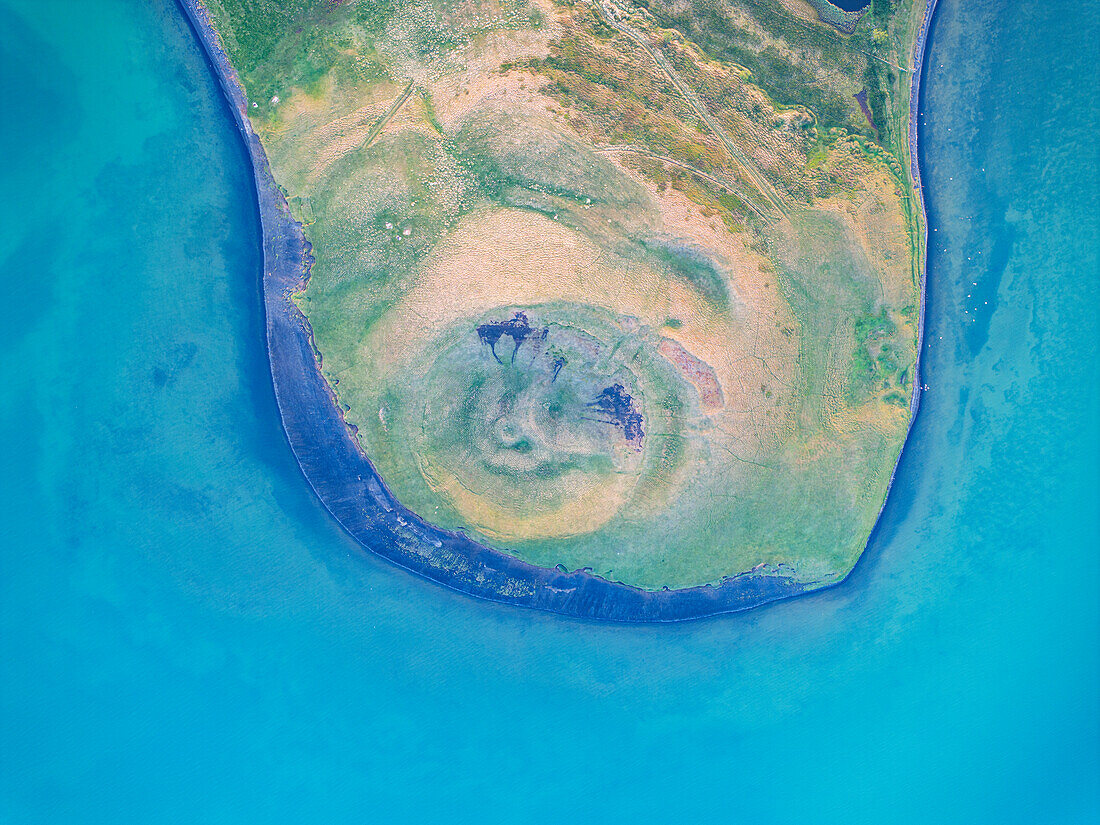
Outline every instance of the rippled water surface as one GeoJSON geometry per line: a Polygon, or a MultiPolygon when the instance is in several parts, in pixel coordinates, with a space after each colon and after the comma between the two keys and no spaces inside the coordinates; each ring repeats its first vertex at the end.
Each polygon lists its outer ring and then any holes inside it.
{"type": "Polygon", "coordinates": [[[1086,823],[1100,818],[1100,610],[1100,374],[1098,370],[1097,101],[1091,54],[1100,35],[1095,8],[1074,2],[941,0],[933,36],[921,139],[932,226],[925,381],[930,385],[879,530],[851,580],[834,590],[737,616],[665,628],[598,626],[476,602],[414,579],[359,552],[316,503],[281,436],[262,343],[257,223],[244,153],[190,34],[168,0],[0,0],[0,76],[6,94],[0,136],[6,322],[0,344],[0,821],[15,823],[100,822],[597,821],[1086,823]]]}

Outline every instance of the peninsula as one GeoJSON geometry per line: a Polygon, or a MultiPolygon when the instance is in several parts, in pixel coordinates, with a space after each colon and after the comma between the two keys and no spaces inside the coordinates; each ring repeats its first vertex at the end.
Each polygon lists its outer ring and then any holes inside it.
{"type": "Polygon", "coordinates": [[[926,230],[915,150],[915,106],[930,8],[923,0],[876,0],[852,12],[815,0],[179,0],[210,59],[251,154],[263,227],[268,348],[283,424],[304,474],[328,509],[365,548],[419,574],[474,596],[596,619],[663,622],[734,611],[837,583],[855,566],[881,511],[918,402],[926,230]]]}

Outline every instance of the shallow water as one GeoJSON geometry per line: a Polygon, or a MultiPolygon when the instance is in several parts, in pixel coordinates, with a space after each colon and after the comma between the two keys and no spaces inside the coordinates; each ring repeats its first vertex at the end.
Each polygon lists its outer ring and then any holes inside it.
{"type": "Polygon", "coordinates": [[[922,141],[933,228],[924,380],[930,385],[879,530],[864,560],[843,587],[737,616],[669,627],[596,626],[474,601],[418,581],[363,554],[334,526],[302,480],[278,424],[262,342],[257,228],[244,153],[188,30],[167,0],[0,0],[0,60],[8,114],[0,123],[7,307],[0,372],[2,563],[0,612],[0,820],[7,822],[344,821],[352,817],[417,822],[701,820],[762,822],[1092,822],[1100,815],[1100,565],[1100,397],[1095,130],[1100,126],[1088,44],[1100,37],[1097,15],[1076,4],[941,0],[934,27],[922,141]]]}
{"type": "Polygon", "coordinates": [[[870,0],[827,0],[833,5],[845,11],[853,12],[862,10],[870,4],[870,0]]]}

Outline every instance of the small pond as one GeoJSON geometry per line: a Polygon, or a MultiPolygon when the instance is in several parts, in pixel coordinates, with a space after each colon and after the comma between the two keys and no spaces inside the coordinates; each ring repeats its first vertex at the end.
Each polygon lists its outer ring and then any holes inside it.
{"type": "Polygon", "coordinates": [[[845,11],[852,12],[861,11],[867,8],[870,4],[870,0],[827,0],[833,5],[845,11]]]}

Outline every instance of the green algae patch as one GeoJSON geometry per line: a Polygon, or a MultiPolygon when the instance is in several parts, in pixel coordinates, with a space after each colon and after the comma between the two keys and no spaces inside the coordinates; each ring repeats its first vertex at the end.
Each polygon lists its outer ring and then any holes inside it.
{"type": "Polygon", "coordinates": [[[904,5],[874,24],[898,34],[886,47],[858,22],[851,35],[794,13],[786,3],[737,4],[726,18],[685,5],[559,2],[276,3],[210,0],[207,7],[249,96],[248,112],[295,218],[303,224],[315,256],[307,287],[293,298],[309,321],[322,369],[361,448],[399,502],[435,525],[542,567],[581,570],[644,589],[685,588],[768,567],[814,586],[842,579],[857,559],[877,518],[910,422],[923,249],[911,184],[899,172],[909,100],[896,75],[868,74],[868,62],[901,61],[918,6],[904,5]],[[871,131],[851,95],[870,84],[879,132],[871,131]]]}

